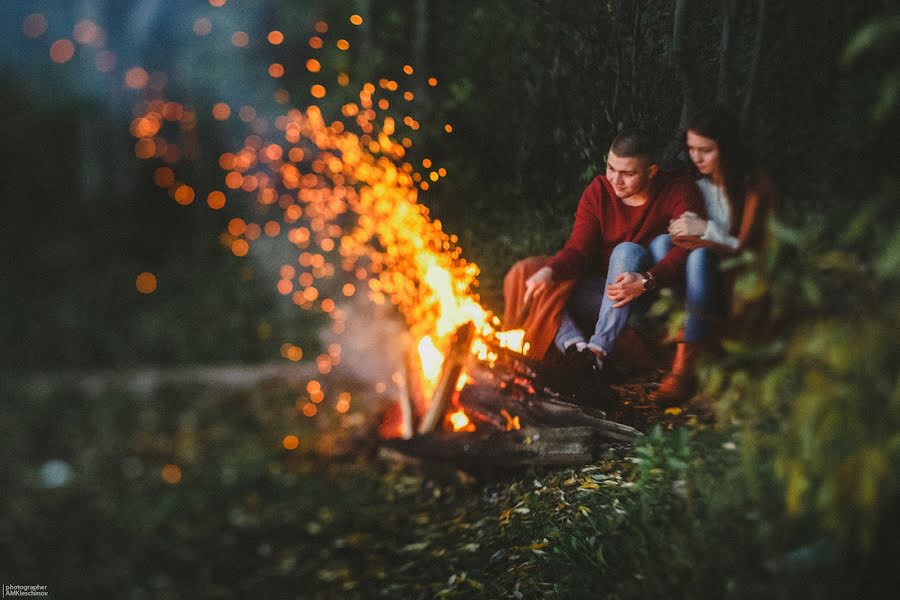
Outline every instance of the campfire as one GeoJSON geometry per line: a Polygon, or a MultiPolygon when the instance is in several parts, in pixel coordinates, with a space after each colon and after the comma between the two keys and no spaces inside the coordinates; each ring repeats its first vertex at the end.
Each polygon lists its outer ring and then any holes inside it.
{"type": "Polygon", "coordinates": [[[630,426],[607,420],[602,411],[583,408],[541,383],[540,367],[522,353],[523,331],[498,332],[481,330],[469,321],[448,337],[447,353],[440,353],[429,338],[423,338],[407,361],[406,384],[399,400],[401,410],[391,413],[395,422],[385,430],[399,438],[385,443],[388,448],[419,457],[448,461],[466,467],[515,467],[530,464],[577,464],[589,461],[611,445],[631,443],[639,432],[630,426]]]}
{"type": "MultiPolygon", "coordinates": [[[[153,182],[185,207],[204,195],[211,211],[244,207],[218,239],[237,257],[247,256],[256,244],[279,241],[298,258],[280,266],[276,289],[301,309],[319,311],[332,318],[332,330],[339,335],[345,326],[341,300],[365,293],[373,304],[391,304],[404,319],[413,338],[399,380],[399,409],[379,429],[388,438],[420,442],[446,434],[458,441],[500,434],[502,439],[531,444],[554,437],[533,428],[570,426],[609,441],[628,442],[637,432],[604,419],[604,414],[580,409],[540,382],[537,367],[528,357],[523,331],[502,331],[501,321],[482,306],[476,291],[479,266],[464,259],[456,236],[447,233],[419,198],[448,173],[428,157],[411,161],[409,152],[421,124],[413,115],[417,104],[409,104],[418,76],[435,88],[438,79],[407,66],[402,77],[365,82],[356,94],[349,89],[347,73],[338,74],[336,87],[317,83],[309,88],[309,97],[292,98],[285,88],[272,89],[278,114],[263,113],[263,106],[218,103],[197,108],[186,99],[170,97],[164,73],[133,67],[126,75],[126,84],[135,96],[130,130],[135,139],[135,155],[142,160],[163,162],[153,169],[153,182]],[[217,155],[222,180],[210,190],[198,188],[181,162],[200,160],[198,110],[208,111],[217,123],[227,124],[239,145],[217,155]]],[[[309,397],[301,412],[312,419],[325,396],[318,382],[310,382],[309,397]]],[[[341,360],[339,343],[314,359],[322,376],[341,360]]],[[[303,349],[285,341],[281,355],[294,362],[302,359],[303,349]]],[[[319,49],[328,23],[318,22],[309,46],[319,49]]],[[[268,66],[274,87],[286,69],[278,62],[268,66]]],[[[334,409],[343,414],[350,409],[349,395],[342,394],[334,409]]],[[[312,59],[306,63],[311,79],[319,77],[321,62],[312,59]]],[[[448,123],[443,128],[448,135],[454,128],[448,123]]]]}

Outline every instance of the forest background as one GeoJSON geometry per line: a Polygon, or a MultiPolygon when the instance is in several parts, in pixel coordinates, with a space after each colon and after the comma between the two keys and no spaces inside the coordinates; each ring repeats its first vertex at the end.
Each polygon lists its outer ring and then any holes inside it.
{"type": "MultiPolygon", "coordinates": [[[[799,523],[814,559],[829,564],[829,539],[851,554],[847,569],[878,569],[872,556],[890,556],[898,498],[900,406],[896,368],[900,239],[896,212],[900,21],[894,1],[766,2],[485,0],[476,2],[361,0],[350,7],[364,18],[349,52],[327,54],[323,61],[358,85],[381,75],[396,76],[406,64],[438,78],[439,86],[415,88],[420,128],[412,155],[444,166],[449,174],[420,197],[482,271],[480,292],[486,305],[500,312],[502,274],[518,257],[555,251],[567,237],[580,191],[600,170],[609,141],[622,126],[639,124],[672,141],[685,114],[712,100],[735,105],[760,163],[781,189],[774,239],[765,255],[749,259],[739,288],[746,297],[770,293],[779,334],[762,347],[736,340],[729,356],[705,373],[706,389],[720,397],[720,424],[740,437],[749,498],[774,496],[772,513],[799,523]]],[[[135,158],[124,92],[103,91],[80,73],[63,75],[40,48],[21,34],[24,17],[43,10],[60,29],[87,15],[106,23],[111,38],[129,39],[132,62],[196,69],[193,102],[212,105],[235,78],[236,65],[263,63],[262,49],[251,46],[241,64],[196,52],[191,31],[171,26],[177,12],[158,1],[137,23],[138,3],[94,0],[61,7],[49,2],[4,2],[0,112],[4,174],[0,187],[5,207],[3,245],[0,370],[15,377],[78,369],[279,361],[284,339],[316,352],[322,317],[297,310],[275,290],[277,264],[237,258],[218,242],[234,212],[179,206],[153,183],[153,165],[135,158]],[[134,280],[143,270],[155,273],[161,288],[151,295],[136,294],[134,280]]],[[[345,2],[273,0],[241,8],[244,29],[259,37],[276,25],[287,34],[280,50],[287,73],[303,73],[308,33],[320,19],[350,30],[345,2]]],[[[29,433],[42,423],[69,430],[54,416],[56,399],[40,404],[7,402],[5,425],[29,433]]],[[[24,466],[8,468],[11,479],[52,456],[74,451],[61,441],[50,451],[14,435],[6,441],[24,466]]],[[[211,185],[219,176],[214,159],[189,165],[192,180],[211,185]]],[[[295,98],[304,96],[310,81],[300,74],[281,83],[295,98]]],[[[5,529],[6,542],[29,519],[5,529]]],[[[201,146],[227,145],[227,139],[207,139],[201,146]]],[[[20,569],[41,572],[25,560],[20,569]]]]}

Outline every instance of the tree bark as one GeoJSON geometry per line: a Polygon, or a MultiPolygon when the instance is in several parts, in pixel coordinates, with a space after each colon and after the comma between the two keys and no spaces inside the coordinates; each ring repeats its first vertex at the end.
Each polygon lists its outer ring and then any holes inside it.
{"type": "Polygon", "coordinates": [[[688,19],[690,8],[690,0],[676,0],[673,22],[672,45],[673,58],[678,66],[681,81],[683,101],[681,115],[679,121],[679,128],[685,127],[689,117],[696,109],[696,78],[693,64],[685,51],[685,42],[687,35],[688,19]]]}
{"type": "Polygon", "coordinates": [[[766,0],[757,0],[757,16],[756,29],[752,56],[744,98],[741,113],[741,122],[746,123],[749,116],[749,112],[756,86],[766,22],[766,0]]]}
{"type": "Polygon", "coordinates": [[[734,56],[735,52],[734,41],[736,37],[742,0],[722,0],[722,7],[723,17],[719,53],[719,68],[716,99],[719,104],[730,104],[733,94],[732,75],[735,63],[734,56]]]}

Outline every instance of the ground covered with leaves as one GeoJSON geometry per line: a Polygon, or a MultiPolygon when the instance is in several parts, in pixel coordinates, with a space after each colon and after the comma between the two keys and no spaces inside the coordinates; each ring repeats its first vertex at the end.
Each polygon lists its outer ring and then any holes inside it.
{"type": "Polygon", "coordinates": [[[55,597],[186,598],[268,597],[274,598],[593,597],[791,597],[802,590],[806,596],[836,597],[863,590],[873,596],[888,588],[878,561],[845,552],[838,543],[821,535],[811,523],[780,518],[780,490],[771,474],[761,470],[753,482],[742,468],[741,440],[736,433],[711,429],[699,423],[652,429],[633,450],[612,450],[596,463],[576,468],[518,471],[476,480],[448,465],[424,464],[388,456],[359,434],[372,425],[362,408],[343,415],[325,410],[313,420],[296,411],[297,391],[279,383],[240,392],[181,386],[133,392],[79,388],[42,390],[7,383],[8,400],[0,408],[0,450],[5,458],[0,533],[0,574],[4,581],[47,584],[55,597]],[[297,435],[299,446],[288,451],[285,436],[297,435]]]}

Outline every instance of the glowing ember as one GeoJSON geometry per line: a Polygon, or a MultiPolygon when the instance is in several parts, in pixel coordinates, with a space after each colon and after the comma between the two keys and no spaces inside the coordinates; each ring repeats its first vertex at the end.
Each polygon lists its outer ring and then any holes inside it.
{"type": "Polygon", "coordinates": [[[459,392],[467,385],[475,381],[464,372],[462,372],[457,380],[455,387],[455,391],[459,392]]]}
{"type": "Polygon", "coordinates": [[[521,428],[519,416],[513,416],[505,409],[501,409],[501,414],[506,420],[506,430],[509,431],[522,429],[521,428]]]}
{"type": "Polygon", "coordinates": [[[464,411],[461,409],[449,415],[449,419],[455,432],[462,431],[473,431],[475,428],[464,411]]]}

